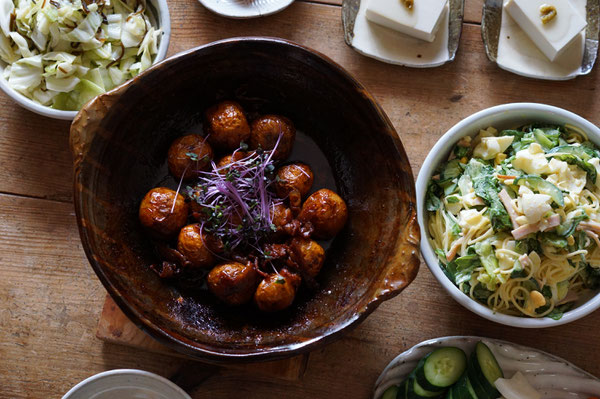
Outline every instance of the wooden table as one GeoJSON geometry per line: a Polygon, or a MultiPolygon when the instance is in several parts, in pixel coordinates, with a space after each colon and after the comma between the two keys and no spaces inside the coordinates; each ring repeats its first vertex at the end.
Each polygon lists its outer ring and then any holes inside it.
{"type": "MultiPolygon", "coordinates": [[[[288,382],[227,369],[212,375],[204,372],[211,367],[176,358],[104,343],[95,338],[95,330],[106,293],[88,263],[81,248],[72,204],[71,159],[67,144],[69,123],[43,118],[21,108],[0,93],[0,398],[57,398],[87,376],[112,368],[141,368],[169,377],[182,373],[195,376],[186,385],[194,398],[230,398],[238,395],[247,398],[367,398],[381,369],[397,354],[426,339],[449,335],[477,335],[501,338],[552,352],[600,376],[599,312],[566,326],[540,330],[515,329],[488,322],[464,309],[442,291],[424,264],[415,282],[398,297],[385,303],[360,326],[332,345],[311,354],[304,379],[299,382],[288,382]]],[[[345,67],[374,94],[392,120],[407,150],[416,176],[427,151],[447,129],[471,113],[496,104],[520,101],[544,102],[571,110],[600,125],[600,97],[596,92],[600,75],[598,66],[590,75],[567,82],[546,82],[522,78],[501,70],[486,59],[480,35],[481,0],[467,0],[465,22],[458,55],[453,63],[439,68],[421,70],[390,66],[359,55],[344,44],[339,0],[316,2],[298,1],[280,14],[250,21],[227,20],[213,15],[194,0],[169,0],[172,21],[171,54],[219,39],[245,35],[263,35],[284,37],[321,51],[345,67]]]]}

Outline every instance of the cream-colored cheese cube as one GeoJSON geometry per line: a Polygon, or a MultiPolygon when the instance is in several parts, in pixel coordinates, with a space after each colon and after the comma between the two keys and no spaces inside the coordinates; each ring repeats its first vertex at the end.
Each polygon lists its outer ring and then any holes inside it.
{"type": "Polygon", "coordinates": [[[505,4],[506,10],[520,27],[546,56],[552,62],[578,35],[587,25],[585,18],[581,16],[569,0],[510,0],[505,4]],[[556,16],[547,23],[542,23],[541,6],[551,6],[556,8],[556,16]]]}
{"type": "Polygon", "coordinates": [[[486,160],[494,159],[498,153],[503,153],[507,149],[514,140],[514,136],[503,136],[499,137],[482,137],[480,142],[475,148],[473,153],[474,157],[480,158],[486,160]]]}
{"type": "Polygon", "coordinates": [[[407,8],[402,0],[370,0],[367,6],[366,13],[366,18],[370,21],[413,37],[433,43],[443,15],[447,11],[447,0],[415,0],[411,9],[407,8]]]}

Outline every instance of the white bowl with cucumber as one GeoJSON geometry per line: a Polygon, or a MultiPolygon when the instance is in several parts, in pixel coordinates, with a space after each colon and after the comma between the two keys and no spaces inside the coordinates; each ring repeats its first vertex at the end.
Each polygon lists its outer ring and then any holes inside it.
{"type": "Polygon", "coordinates": [[[495,339],[466,336],[450,336],[425,341],[404,352],[393,359],[380,375],[375,385],[373,399],[416,399],[431,398],[454,399],[554,399],[568,397],[572,399],[587,399],[597,395],[600,390],[600,380],[585,371],[558,357],[535,349],[495,339]]]}
{"type": "Polygon", "coordinates": [[[438,140],[423,163],[416,182],[418,219],[421,230],[421,252],[430,271],[453,298],[468,309],[489,320],[516,327],[537,328],[556,326],[574,321],[600,308],[600,230],[600,213],[589,209],[588,198],[600,198],[600,128],[570,111],[547,105],[531,103],[514,103],[492,107],[473,114],[454,126],[438,140]]]}

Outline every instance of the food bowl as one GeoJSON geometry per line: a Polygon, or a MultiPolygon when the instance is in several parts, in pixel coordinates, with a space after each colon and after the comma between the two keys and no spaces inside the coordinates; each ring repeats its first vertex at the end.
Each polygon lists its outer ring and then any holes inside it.
{"type": "Polygon", "coordinates": [[[420,245],[422,255],[428,267],[439,282],[454,299],[469,310],[489,320],[514,327],[533,328],[539,328],[556,326],[574,321],[589,314],[600,307],[600,292],[580,304],[571,310],[564,313],[561,319],[555,320],[548,318],[530,318],[508,315],[496,312],[465,295],[446,276],[440,266],[427,231],[427,213],[424,208],[427,185],[438,165],[446,160],[455,144],[464,136],[475,136],[480,130],[491,126],[499,130],[516,127],[533,122],[543,122],[563,125],[567,123],[582,129],[588,134],[590,141],[600,146],[600,129],[585,119],[569,111],[549,105],[530,103],[514,103],[492,107],[473,114],[455,125],[442,136],[428,154],[419,173],[416,184],[417,190],[418,221],[421,228],[421,234],[423,238],[420,245]]]}
{"type": "Polygon", "coordinates": [[[343,331],[358,324],[382,302],[395,296],[413,280],[417,273],[419,230],[416,223],[415,195],[411,169],[403,147],[392,125],[380,107],[362,85],[331,60],[309,49],[281,39],[265,38],[235,38],[214,43],[179,54],[155,66],[114,91],[100,96],[83,108],[72,124],[71,136],[75,173],[75,206],[83,247],[94,270],[120,308],[139,326],[161,342],[178,351],[209,361],[272,360],[308,351],[333,340],[343,331]],[[313,152],[322,152],[332,173],[335,189],[348,204],[350,220],[330,245],[323,269],[317,278],[318,287],[315,292],[297,297],[291,308],[279,313],[261,314],[250,305],[242,308],[230,308],[220,304],[211,295],[188,295],[163,282],[147,267],[156,259],[149,239],[138,222],[137,211],[141,199],[149,189],[160,184],[167,173],[165,160],[169,144],[177,137],[198,127],[205,109],[225,98],[237,100],[248,110],[285,115],[315,144],[313,152]]]}
{"type": "MultiPolygon", "coordinates": [[[[78,111],[68,111],[56,109],[38,103],[28,98],[9,86],[7,82],[2,76],[6,65],[5,61],[0,60],[0,89],[21,106],[37,114],[55,119],[72,120],[76,116],[78,111]]],[[[169,44],[170,36],[170,18],[167,0],[149,0],[149,10],[156,19],[157,26],[163,31],[158,44],[158,51],[154,59],[153,63],[157,63],[163,60],[166,56],[169,44]]]]}

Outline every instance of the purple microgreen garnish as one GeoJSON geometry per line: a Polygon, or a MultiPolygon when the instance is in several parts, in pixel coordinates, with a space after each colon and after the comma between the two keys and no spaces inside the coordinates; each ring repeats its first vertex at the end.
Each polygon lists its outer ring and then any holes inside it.
{"type": "Polygon", "coordinates": [[[272,174],[275,168],[272,158],[279,144],[282,135],[281,133],[273,149],[269,151],[258,150],[238,160],[235,155],[240,151],[245,152],[249,147],[242,142],[239,149],[235,150],[230,164],[220,167],[211,161],[211,170],[207,172],[199,172],[197,184],[187,188],[187,195],[201,206],[206,219],[201,226],[206,233],[212,234],[219,238],[223,244],[226,254],[238,249],[243,249],[257,253],[264,258],[268,258],[267,254],[263,253],[262,246],[265,238],[277,228],[272,222],[271,209],[282,201],[273,192],[271,187],[275,180],[272,174]]]}

